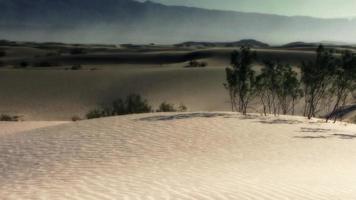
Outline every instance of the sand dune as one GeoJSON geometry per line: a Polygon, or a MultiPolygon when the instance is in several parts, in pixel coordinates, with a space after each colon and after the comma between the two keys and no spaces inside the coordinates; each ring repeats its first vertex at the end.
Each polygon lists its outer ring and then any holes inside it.
{"type": "Polygon", "coordinates": [[[10,134],[0,134],[0,197],[7,200],[18,199],[130,199],[223,199],[257,199],[285,199],[302,200],[311,199],[350,200],[356,198],[356,173],[354,169],[356,164],[356,126],[349,124],[326,124],[316,120],[308,121],[300,117],[261,117],[257,115],[243,116],[232,113],[158,113],[152,114],[134,115],[92,120],[10,134]]]}
{"type": "Polygon", "coordinates": [[[0,122],[0,130],[1,128],[0,134],[12,134],[14,133],[28,131],[37,129],[47,127],[64,124],[69,122],[51,121],[52,122],[46,121],[48,122],[42,121],[35,121],[31,122],[29,121],[27,122],[0,122]]]}

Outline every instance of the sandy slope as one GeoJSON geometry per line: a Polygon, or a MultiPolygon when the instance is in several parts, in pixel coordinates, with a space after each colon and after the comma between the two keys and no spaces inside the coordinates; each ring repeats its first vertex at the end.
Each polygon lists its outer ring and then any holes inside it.
{"type": "Polygon", "coordinates": [[[29,122],[31,121],[27,122],[0,122],[0,135],[3,134],[12,134],[14,133],[28,131],[37,129],[47,127],[64,124],[69,122],[53,121],[37,121],[29,122]]]}
{"type": "Polygon", "coordinates": [[[161,113],[116,117],[73,123],[25,132],[0,135],[0,198],[5,199],[117,199],[224,199],[285,199],[302,200],[311,199],[350,200],[356,198],[356,147],[356,126],[348,124],[324,124],[317,120],[309,121],[299,117],[262,118],[258,116],[243,117],[237,114],[227,113],[161,113]]]}

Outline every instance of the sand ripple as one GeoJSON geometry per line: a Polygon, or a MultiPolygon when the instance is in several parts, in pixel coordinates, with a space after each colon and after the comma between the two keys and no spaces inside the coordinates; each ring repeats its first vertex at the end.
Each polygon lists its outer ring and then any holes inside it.
{"type": "Polygon", "coordinates": [[[259,200],[278,199],[331,199],[356,199],[356,147],[356,137],[356,125],[330,124],[320,123],[316,120],[309,122],[297,117],[263,118],[256,116],[243,117],[237,114],[227,113],[196,113],[176,114],[168,113],[125,116],[72,123],[11,134],[0,134],[0,199],[77,199],[81,200],[100,199],[200,199],[204,200],[253,199],[259,200]]]}

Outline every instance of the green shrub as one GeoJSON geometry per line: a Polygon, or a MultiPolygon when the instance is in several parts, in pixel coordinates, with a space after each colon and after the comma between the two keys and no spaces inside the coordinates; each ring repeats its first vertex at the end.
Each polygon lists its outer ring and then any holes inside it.
{"type": "Polygon", "coordinates": [[[181,112],[185,112],[189,109],[183,104],[180,104],[178,108],[178,111],[181,112]]]}
{"type": "Polygon", "coordinates": [[[75,65],[71,67],[71,70],[81,70],[82,68],[82,66],[80,65],[75,65]]]}
{"type": "Polygon", "coordinates": [[[169,104],[169,103],[164,102],[162,103],[161,103],[158,110],[156,111],[159,112],[176,112],[177,110],[175,108],[173,104],[169,104]]]}
{"type": "Polygon", "coordinates": [[[206,67],[208,64],[205,62],[200,62],[195,60],[191,60],[193,61],[190,61],[188,65],[184,67],[189,68],[193,68],[206,67]]]}
{"type": "Polygon", "coordinates": [[[130,114],[147,113],[152,112],[152,108],[151,107],[148,103],[146,99],[143,99],[140,95],[134,94],[132,94],[128,96],[127,95],[126,99],[118,99],[114,101],[113,101],[111,105],[107,107],[104,107],[90,111],[86,116],[89,119],[104,117],[110,116],[123,115],[130,114]]]}
{"type": "Polygon", "coordinates": [[[104,110],[98,109],[94,109],[96,110],[93,110],[87,113],[86,117],[88,118],[86,119],[93,119],[98,118],[105,117],[105,115],[103,111],[104,110]]]}
{"type": "MultiPolygon", "coordinates": [[[[126,99],[125,104],[126,112],[121,113],[124,114],[128,114],[141,113],[145,113],[152,112],[152,108],[151,107],[148,103],[146,99],[141,99],[143,98],[139,95],[135,94],[130,94],[126,99]]],[[[119,112],[118,114],[120,114],[119,112]]],[[[115,110],[114,111],[115,113],[115,110]]]]}
{"type": "Polygon", "coordinates": [[[72,116],[71,120],[74,122],[82,120],[80,117],[75,115],[76,116],[72,116]]]}
{"type": "Polygon", "coordinates": [[[17,116],[12,116],[4,114],[0,115],[0,121],[18,121],[19,117],[17,116]]]}

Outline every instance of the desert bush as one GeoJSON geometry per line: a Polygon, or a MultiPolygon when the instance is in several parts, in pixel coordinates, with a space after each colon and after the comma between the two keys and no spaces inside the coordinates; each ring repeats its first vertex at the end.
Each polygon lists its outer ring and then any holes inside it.
{"type": "Polygon", "coordinates": [[[0,121],[18,121],[19,117],[18,119],[18,116],[11,116],[6,114],[2,114],[1,116],[0,114],[0,121]]]}
{"type": "Polygon", "coordinates": [[[145,113],[152,112],[152,108],[151,107],[148,103],[146,99],[143,99],[140,95],[134,94],[132,94],[127,97],[125,102],[126,110],[127,113],[122,113],[125,114],[141,113],[145,113]]]}
{"type": "Polygon", "coordinates": [[[102,111],[104,110],[99,109],[95,109],[90,111],[86,114],[87,119],[92,119],[104,117],[106,116],[104,112],[102,111]]]}
{"type": "Polygon", "coordinates": [[[295,105],[298,99],[301,98],[303,92],[300,88],[300,83],[297,77],[297,73],[293,71],[292,67],[289,65],[280,64],[280,63],[272,61],[265,61],[262,69],[261,74],[256,77],[255,87],[256,91],[256,96],[260,98],[261,103],[263,106],[263,111],[264,115],[267,115],[267,112],[276,115],[280,114],[281,110],[283,114],[287,114],[289,112],[294,115],[295,111],[295,105]]]}
{"type": "Polygon", "coordinates": [[[121,115],[131,114],[146,113],[152,112],[152,108],[148,103],[146,99],[143,99],[140,95],[134,94],[130,94],[132,95],[128,95],[125,99],[118,99],[112,102],[111,105],[102,107],[103,108],[96,109],[91,111],[86,115],[88,119],[98,118],[103,117],[121,115]]]}
{"type": "Polygon", "coordinates": [[[180,104],[178,108],[178,111],[181,112],[185,112],[189,109],[183,104],[180,104]]]}
{"type": "Polygon", "coordinates": [[[71,70],[81,70],[82,68],[82,66],[80,65],[75,65],[71,67],[71,70]]]}
{"type": "Polygon", "coordinates": [[[158,110],[156,111],[159,112],[185,112],[187,111],[187,107],[183,104],[181,104],[177,107],[176,108],[174,104],[166,103],[168,102],[165,102],[161,103],[158,110]]]}
{"type": "Polygon", "coordinates": [[[71,121],[76,122],[76,121],[80,121],[82,119],[80,117],[75,115],[76,116],[72,116],[71,121]]]}
{"type": "Polygon", "coordinates": [[[177,111],[174,106],[175,105],[168,103],[165,102],[161,103],[158,110],[156,111],[159,112],[175,112],[177,111]]]}
{"type": "Polygon", "coordinates": [[[188,65],[184,67],[189,68],[193,68],[206,67],[208,64],[205,62],[200,62],[195,60],[191,60],[193,61],[190,61],[188,65]]]}
{"type": "Polygon", "coordinates": [[[241,47],[240,51],[234,51],[231,55],[231,60],[230,67],[226,68],[226,83],[224,83],[225,88],[228,90],[230,98],[231,103],[231,107],[233,111],[238,110],[236,111],[242,112],[245,116],[247,113],[247,109],[250,102],[254,95],[256,83],[255,80],[256,79],[255,72],[252,68],[252,64],[256,59],[256,52],[251,51],[249,47],[241,47]]]}
{"type": "Polygon", "coordinates": [[[310,119],[315,116],[320,109],[321,101],[327,97],[336,69],[335,56],[331,52],[327,50],[321,45],[317,48],[317,54],[315,60],[313,61],[304,62],[301,68],[302,75],[301,78],[301,82],[303,83],[303,87],[305,99],[304,115],[310,119]]]}

